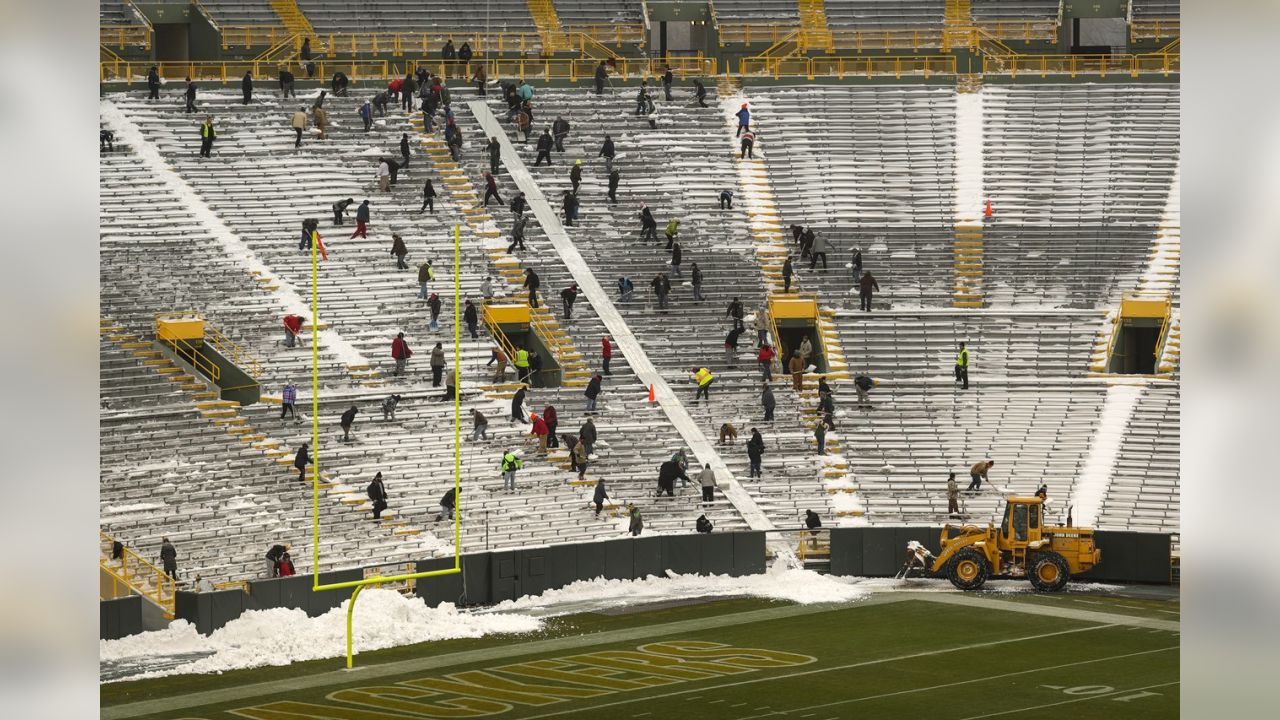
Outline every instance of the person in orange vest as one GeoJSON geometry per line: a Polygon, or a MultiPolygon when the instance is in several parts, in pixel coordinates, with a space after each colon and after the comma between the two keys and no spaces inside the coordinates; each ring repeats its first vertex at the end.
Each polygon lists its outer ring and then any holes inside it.
{"type": "Polygon", "coordinates": [[[707,367],[697,368],[692,369],[694,378],[697,383],[697,390],[693,402],[696,404],[700,398],[705,397],[709,404],[709,389],[714,380],[714,377],[707,367]]]}
{"type": "Polygon", "coordinates": [[[539,453],[546,456],[548,444],[548,436],[549,430],[543,418],[534,413],[530,417],[532,424],[532,433],[538,438],[539,448],[539,453]]]}

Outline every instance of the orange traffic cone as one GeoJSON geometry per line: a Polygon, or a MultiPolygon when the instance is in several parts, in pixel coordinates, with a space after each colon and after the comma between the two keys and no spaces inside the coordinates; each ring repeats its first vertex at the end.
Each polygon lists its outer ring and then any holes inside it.
{"type": "Polygon", "coordinates": [[[984,219],[991,219],[993,216],[992,205],[990,199],[986,199],[985,206],[984,219]]]}
{"type": "Polygon", "coordinates": [[[653,384],[649,384],[648,401],[653,404],[656,400],[655,388],[653,384]]]}

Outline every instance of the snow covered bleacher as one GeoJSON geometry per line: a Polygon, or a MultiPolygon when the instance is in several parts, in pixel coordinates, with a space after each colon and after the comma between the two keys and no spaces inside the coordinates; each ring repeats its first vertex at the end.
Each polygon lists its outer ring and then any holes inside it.
{"type": "Polygon", "coordinates": [[[971,12],[974,22],[980,26],[990,23],[1058,20],[1063,0],[974,0],[971,4],[971,12]]]}
{"type": "Polygon", "coordinates": [[[282,24],[281,20],[272,7],[270,0],[208,0],[201,4],[219,25],[238,25],[277,26],[282,24]]]}
{"type": "Polygon", "coordinates": [[[845,0],[825,3],[825,12],[828,24],[833,29],[845,28],[855,30],[875,31],[880,30],[907,30],[937,32],[942,29],[945,0],[845,0]]]}
{"type": "Polygon", "coordinates": [[[1179,91],[1177,85],[1058,85],[1050,86],[995,86],[984,89],[984,188],[996,211],[984,229],[986,275],[1020,293],[1032,287],[1048,288],[1050,296],[1072,307],[1103,307],[1113,305],[1122,291],[1136,289],[1167,205],[1179,155],[1179,91]]]}
{"type": "MultiPolygon", "coordinates": [[[[709,438],[727,421],[737,426],[738,443],[719,452],[747,491],[777,526],[797,527],[806,508],[842,522],[933,522],[945,519],[947,471],[966,484],[969,464],[991,456],[994,489],[964,500],[975,519],[995,513],[1001,491],[1029,494],[1046,482],[1052,498],[1069,499],[1096,443],[1108,392],[1104,380],[1088,377],[1090,355],[1114,299],[1150,276],[1152,244],[1167,219],[1178,153],[1177,86],[988,86],[983,92],[982,182],[996,213],[984,226],[986,309],[951,309],[958,170],[955,91],[929,86],[836,86],[748,87],[730,99],[708,83],[708,108],[697,107],[690,82],[677,81],[672,102],[654,87],[658,128],[635,114],[634,92],[537,87],[533,131],[518,153],[556,210],[575,159],[583,160],[580,219],[566,231],[598,280],[614,295],[622,273],[635,283],[634,300],[614,303],[647,354],[709,438]],[[815,382],[798,395],[775,369],[776,420],[763,423],[751,317],[732,366],[725,360],[726,306],[735,297],[759,314],[769,285],[754,206],[770,201],[782,223],[811,226],[835,246],[825,271],[795,257],[798,290],[819,295],[851,371],[879,378],[871,410],[857,409],[848,381],[837,382],[837,431],[827,435],[828,458],[814,453],[815,382]],[[749,101],[768,188],[757,197],[727,117],[749,101]],[[672,276],[671,308],[659,313],[648,281],[671,268],[662,229],[679,218],[684,276],[672,276]],[[855,246],[882,286],[873,313],[858,312],[847,262],[855,246]],[[534,167],[536,137],[559,116],[572,123],[565,153],[553,153],[553,166],[534,167]],[[607,202],[604,163],[597,155],[606,132],[617,144],[618,203],[607,202]],[[767,440],[763,480],[747,480],[746,438],[754,425],[767,440]],[[957,391],[950,374],[959,340],[975,353],[970,391],[957,391]],[[690,367],[709,366],[717,377],[710,404],[693,405],[690,367]],[[640,242],[638,211],[643,200],[658,221],[658,243],[640,242]],[[686,283],[696,261],[704,274],[701,303],[686,283]],[[734,208],[721,211],[716,198],[724,188],[735,192],[734,208]]],[[[459,284],[465,297],[479,301],[481,279],[492,275],[498,294],[523,303],[527,296],[505,277],[534,267],[553,315],[573,274],[531,217],[524,251],[506,257],[514,184],[505,167],[497,176],[504,201],[477,233],[469,229],[489,162],[467,86],[452,87],[454,114],[466,140],[457,170],[422,144],[418,116],[394,110],[365,134],[355,109],[382,84],[353,87],[351,98],[327,98],[328,139],[309,131],[297,150],[287,120],[317,94],[281,101],[272,82],[261,81],[253,104],[242,106],[238,92],[202,89],[197,114],[185,114],[176,96],[148,103],[141,93],[110,95],[103,116],[117,131],[117,151],[101,158],[102,313],[122,330],[102,337],[103,529],[150,557],[164,534],[177,543],[185,579],[200,571],[219,580],[256,576],[269,544],[291,542],[301,570],[309,570],[310,493],[288,464],[310,425],[282,421],[272,400],[233,412],[262,441],[243,441],[197,406],[201,390],[180,387],[127,347],[129,335],[150,339],[156,313],[195,309],[261,364],[264,394],[274,399],[287,379],[300,385],[299,409],[310,417],[310,351],[280,347],[280,318],[310,296],[311,256],[298,250],[301,218],[318,217],[329,259],[320,264],[323,569],[405,561],[445,552],[452,528],[433,522],[453,466],[452,408],[424,378],[432,344],[442,341],[452,370],[453,310],[447,300],[438,332],[429,329],[414,269],[432,257],[442,299],[453,289],[452,225],[464,225],[459,284]],[[373,202],[369,238],[349,238],[354,222],[334,228],[329,204],[346,196],[373,202]],[[377,158],[398,155],[400,134],[408,132],[413,156],[389,194],[375,190],[377,158]],[[363,488],[378,470],[387,478],[392,522],[373,524],[363,488]],[[407,377],[393,378],[390,341],[401,330],[415,350],[407,377]],[[211,159],[198,158],[199,122],[211,113],[220,134],[211,159]],[[354,402],[361,408],[352,443],[338,443],[337,416],[354,402]],[[422,182],[430,176],[438,192],[434,215],[419,214],[422,182]],[[412,270],[396,270],[389,233],[404,237],[412,270]],[[377,405],[392,391],[405,396],[394,421],[383,421],[377,405]]],[[[489,381],[491,339],[463,339],[463,436],[473,407],[489,416],[491,440],[462,443],[464,548],[473,550],[620,537],[626,521],[586,509],[591,490],[570,473],[563,448],[538,459],[526,426],[507,420],[513,385],[489,381]],[[507,448],[523,448],[526,463],[513,494],[500,493],[499,458],[507,448]]],[[[671,498],[652,498],[658,466],[685,442],[617,351],[595,422],[601,438],[587,479],[605,478],[614,502],[636,502],[657,532],[687,532],[704,509],[719,529],[745,528],[746,521],[722,495],[705,509],[694,486],[671,498]]],[[[1177,530],[1177,389],[1163,380],[1147,386],[1126,427],[1098,524],[1102,527],[1177,530]]],[[[597,369],[605,322],[582,298],[559,327],[586,369],[597,369]]],[[[561,432],[574,432],[584,420],[581,377],[565,387],[530,389],[526,410],[557,406],[561,432]]],[[[491,91],[488,106],[501,119],[506,105],[491,91]]]]}
{"type": "Polygon", "coordinates": [[[640,0],[554,0],[554,7],[563,27],[567,29],[586,26],[602,26],[614,24],[633,25],[640,25],[644,24],[643,11],[640,0]]]}

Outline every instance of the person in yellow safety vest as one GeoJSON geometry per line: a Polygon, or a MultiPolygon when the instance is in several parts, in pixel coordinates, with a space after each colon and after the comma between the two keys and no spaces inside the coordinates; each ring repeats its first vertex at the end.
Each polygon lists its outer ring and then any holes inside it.
{"type": "Polygon", "coordinates": [[[698,385],[693,403],[697,403],[699,398],[705,397],[709,404],[709,389],[714,377],[707,367],[694,368],[694,377],[698,385]]]}
{"type": "Polygon", "coordinates": [[[961,342],[959,346],[959,352],[956,360],[955,369],[955,382],[962,382],[962,389],[967,390],[969,386],[968,383],[968,370],[970,362],[969,352],[966,348],[965,343],[961,342]]]}
{"type": "Polygon", "coordinates": [[[503,490],[515,491],[515,477],[516,471],[522,467],[522,460],[515,454],[509,450],[504,453],[501,464],[503,483],[503,490]]]}
{"type": "Polygon", "coordinates": [[[514,361],[514,365],[517,370],[517,375],[520,382],[528,384],[530,379],[530,372],[529,353],[524,347],[517,349],[514,361]]]}
{"type": "Polygon", "coordinates": [[[206,120],[201,126],[201,142],[200,157],[209,158],[213,143],[216,138],[216,132],[213,125],[213,120],[212,116],[207,116],[206,120]]]}

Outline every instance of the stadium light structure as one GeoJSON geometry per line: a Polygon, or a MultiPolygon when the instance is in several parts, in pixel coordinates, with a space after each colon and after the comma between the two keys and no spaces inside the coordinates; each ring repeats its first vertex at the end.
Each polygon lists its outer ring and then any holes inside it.
{"type": "Polygon", "coordinates": [[[461,573],[460,511],[461,507],[460,466],[460,407],[461,387],[460,366],[461,324],[460,259],[460,225],[455,224],[453,229],[454,241],[453,275],[454,285],[454,426],[454,567],[438,570],[389,576],[376,576],[357,581],[323,584],[319,581],[320,551],[319,493],[320,473],[318,355],[319,312],[318,303],[318,242],[311,242],[312,383],[313,511],[313,592],[354,588],[347,610],[346,631],[346,668],[353,668],[353,640],[352,628],[354,608],[361,589],[396,582],[461,573]]]}

